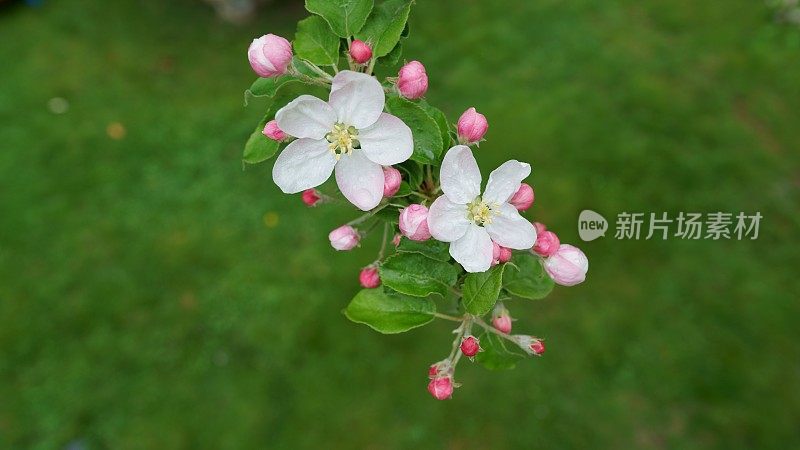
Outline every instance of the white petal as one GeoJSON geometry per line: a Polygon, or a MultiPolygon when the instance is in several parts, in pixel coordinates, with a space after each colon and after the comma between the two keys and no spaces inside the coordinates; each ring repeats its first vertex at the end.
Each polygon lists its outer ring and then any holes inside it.
{"type": "Polygon", "coordinates": [[[491,238],[484,228],[471,224],[468,228],[464,236],[450,245],[450,255],[458,262],[462,265],[467,272],[484,272],[491,267],[493,251],[493,246],[491,238]]]}
{"type": "Polygon", "coordinates": [[[354,81],[374,79],[372,76],[362,73],[348,70],[344,70],[337,73],[334,77],[332,81],[331,93],[335,92],[343,87],[348,83],[354,81]]]}
{"type": "Polygon", "coordinates": [[[500,204],[505,203],[515,194],[523,180],[530,175],[531,169],[529,164],[520,162],[515,160],[510,160],[501,165],[490,174],[482,199],[488,203],[495,203],[500,204]]]}
{"type": "Polygon", "coordinates": [[[413,151],[413,139],[411,130],[402,120],[390,114],[382,113],[374,125],[359,131],[358,139],[366,157],[376,163],[387,166],[400,163],[409,159],[413,151]]]}
{"type": "Polygon", "coordinates": [[[361,210],[367,211],[377,206],[383,197],[384,176],[382,167],[366,158],[361,150],[356,150],[350,155],[343,155],[336,165],[336,179],[340,190],[348,200],[361,210]]]}
{"type": "Polygon", "coordinates": [[[323,139],[331,130],[336,121],[336,114],[332,107],[322,100],[310,95],[301,95],[281,109],[276,114],[276,120],[280,129],[291,136],[302,138],[323,139]]]}
{"type": "Polygon", "coordinates": [[[273,167],[273,178],[275,182],[284,193],[297,193],[309,188],[318,186],[326,181],[330,176],[337,161],[329,150],[327,141],[303,138],[293,141],[280,153],[273,167]]]}
{"type": "Polygon", "coordinates": [[[329,103],[336,112],[338,121],[347,125],[351,125],[360,130],[374,124],[378,119],[384,107],[385,99],[383,89],[378,81],[372,77],[364,79],[357,79],[347,83],[330,94],[329,103]]]}
{"type": "Polygon", "coordinates": [[[484,225],[491,238],[498,244],[505,247],[521,250],[524,249],[530,249],[536,241],[537,234],[535,228],[531,222],[521,216],[515,207],[507,203],[503,203],[500,208],[494,209],[498,214],[492,217],[492,222],[484,225]]]}
{"type": "Polygon", "coordinates": [[[440,177],[442,190],[447,197],[453,202],[463,204],[467,204],[476,198],[480,193],[481,174],[476,161],[469,147],[462,145],[457,145],[448,150],[443,160],[441,168],[440,177]]]}
{"type": "Polygon", "coordinates": [[[470,223],[466,217],[466,206],[462,204],[457,204],[452,202],[445,196],[439,196],[430,207],[427,220],[429,230],[434,238],[440,241],[447,242],[452,242],[457,240],[464,236],[470,223]]]}

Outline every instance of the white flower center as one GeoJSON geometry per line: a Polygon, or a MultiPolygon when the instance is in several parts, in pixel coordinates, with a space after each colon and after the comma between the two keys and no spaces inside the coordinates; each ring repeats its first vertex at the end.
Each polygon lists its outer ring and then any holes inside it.
{"type": "Polygon", "coordinates": [[[491,224],[493,217],[499,214],[491,208],[496,205],[491,205],[483,201],[480,197],[476,197],[474,200],[466,205],[467,211],[467,219],[478,225],[491,224]]]}
{"type": "Polygon", "coordinates": [[[358,140],[358,131],[352,126],[348,126],[341,123],[336,123],[331,131],[325,137],[329,144],[329,148],[338,161],[343,154],[350,155],[355,148],[360,148],[360,144],[358,140]]]}

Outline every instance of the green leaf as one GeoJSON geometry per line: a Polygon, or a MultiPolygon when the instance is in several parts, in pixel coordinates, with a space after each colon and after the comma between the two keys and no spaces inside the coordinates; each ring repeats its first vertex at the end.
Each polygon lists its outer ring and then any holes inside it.
{"type": "Polygon", "coordinates": [[[392,50],[386,55],[382,57],[378,60],[378,65],[381,66],[382,65],[391,68],[394,66],[398,66],[402,58],[403,50],[402,42],[398,42],[392,50]]]}
{"type": "Polygon", "coordinates": [[[426,164],[431,164],[438,165],[438,160],[442,153],[443,147],[442,138],[439,127],[434,119],[418,105],[400,97],[389,97],[386,102],[386,108],[389,112],[402,120],[412,131],[414,143],[414,149],[411,159],[426,164]]]}
{"type": "Polygon", "coordinates": [[[394,167],[405,173],[410,187],[414,189],[418,188],[422,183],[424,178],[423,167],[417,162],[412,160],[408,160],[394,167]]]}
{"type": "Polygon", "coordinates": [[[432,106],[425,101],[421,101],[418,103],[435,121],[439,129],[443,144],[443,149],[449,149],[452,143],[449,131],[450,129],[446,116],[442,111],[437,108],[432,106]]]}
{"type": "Polygon", "coordinates": [[[529,252],[516,252],[510,262],[514,264],[505,273],[503,281],[504,288],[510,293],[515,296],[530,299],[541,299],[546,297],[554,287],[554,283],[544,270],[539,258],[529,252]]]}
{"type": "Polygon", "coordinates": [[[293,47],[297,55],[301,58],[318,65],[337,65],[339,56],[339,38],[333,34],[323,19],[317,16],[311,16],[299,22],[298,23],[297,30],[293,47]]]}
{"type": "Polygon", "coordinates": [[[517,345],[503,338],[492,333],[487,332],[479,337],[482,351],[476,355],[475,360],[488,369],[495,370],[513,369],[519,361],[526,358],[527,354],[522,351],[517,345]]]}
{"type": "Polygon", "coordinates": [[[364,289],[357,293],[344,311],[347,318],[354,322],[365,324],[377,331],[386,334],[401,333],[426,324],[433,320],[436,309],[433,301],[429,298],[410,297],[395,293],[388,293],[380,288],[375,289],[364,289]]]}
{"type": "Polygon", "coordinates": [[[412,0],[386,0],[374,8],[361,31],[355,36],[361,40],[371,44],[374,57],[381,57],[390,53],[399,41],[404,30],[407,22],[411,7],[412,0]]]}
{"type": "Polygon", "coordinates": [[[279,142],[273,140],[266,137],[262,132],[266,123],[271,119],[271,115],[267,115],[259,124],[253,132],[246,143],[243,154],[243,162],[251,164],[256,164],[271,158],[277,151],[279,147],[279,142]]]}
{"type": "Polygon", "coordinates": [[[457,282],[458,270],[451,264],[429,258],[421,254],[400,252],[386,259],[379,269],[381,279],[384,285],[404,294],[422,297],[435,293],[445,296],[449,288],[457,282]]]}
{"type": "Polygon", "coordinates": [[[359,32],[364,25],[373,7],[373,0],[305,0],[305,7],[309,12],[320,15],[328,24],[333,32],[340,37],[347,38],[354,35],[359,32]]]}
{"type": "Polygon", "coordinates": [[[300,73],[308,76],[314,78],[318,77],[318,73],[313,70],[310,66],[310,63],[295,55],[292,60],[292,66],[300,73]]]}
{"type": "Polygon", "coordinates": [[[502,286],[503,274],[505,264],[501,264],[481,273],[470,273],[465,277],[462,292],[462,300],[465,309],[468,313],[481,316],[489,312],[494,306],[497,301],[502,286]]]}
{"type": "MultiPolygon", "coordinates": [[[[395,224],[399,222],[399,208],[394,206],[387,206],[375,214],[375,218],[389,222],[395,224]]],[[[393,199],[391,203],[402,203],[402,199],[393,199]]]]}
{"type": "Polygon", "coordinates": [[[405,197],[411,195],[412,191],[411,187],[410,186],[406,181],[402,181],[398,190],[397,193],[395,193],[393,197],[405,197]]]}
{"type": "Polygon", "coordinates": [[[443,242],[432,239],[425,241],[415,241],[411,240],[403,236],[397,248],[397,252],[412,253],[417,253],[438,261],[447,262],[450,260],[449,247],[448,243],[443,242]]]}
{"type": "Polygon", "coordinates": [[[258,78],[244,94],[244,105],[248,107],[249,100],[254,97],[266,97],[270,98],[274,97],[283,86],[294,82],[298,82],[296,79],[288,75],[271,78],[258,78]]]}

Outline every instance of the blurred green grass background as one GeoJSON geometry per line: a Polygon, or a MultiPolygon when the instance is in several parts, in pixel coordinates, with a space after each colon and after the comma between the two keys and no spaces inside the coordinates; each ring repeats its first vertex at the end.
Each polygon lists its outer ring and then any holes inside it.
{"type": "Polygon", "coordinates": [[[427,366],[449,352],[450,323],[436,323],[400,336],[381,336],[339,314],[357,289],[357,270],[374,258],[377,237],[350,254],[335,254],[327,244],[326,232],[354,216],[348,207],[305,208],[296,196],[281,195],[270,179],[271,162],[241,171],[241,147],[259,119],[263,104],[242,108],[242,92],[254,78],[244,55],[251,38],[270,32],[290,37],[304,12],[300,1],[287,1],[262,11],[255,22],[239,28],[222,22],[200,1],[60,0],[35,9],[12,6],[0,9],[0,288],[0,449],[235,449],[248,448],[479,449],[584,448],[785,449],[800,447],[799,255],[800,195],[800,30],[771,23],[769,10],[759,1],[701,2],[682,0],[417,1],[404,57],[423,61],[432,80],[428,98],[453,120],[470,105],[486,114],[492,127],[477,156],[485,172],[510,157],[532,162],[537,202],[529,213],[587,252],[591,263],[588,280],[576,288],[558,288],[546,301],[509,303],[519,329],[547,338],[548,353],[509,372],[490,372],[466,362],[457,377],[464,385],[449,402],[435,402],[425,390],[427,366]],[[612,220],[619,212],[762,212],[761,236],[755,241],[619,241],[610,236],[587,244],[577,239],[577,213],[591,207],[612,220]],[[67,98],[70,108],[64,115],[53,115],[46,106],[52,97],[67,98]]]}

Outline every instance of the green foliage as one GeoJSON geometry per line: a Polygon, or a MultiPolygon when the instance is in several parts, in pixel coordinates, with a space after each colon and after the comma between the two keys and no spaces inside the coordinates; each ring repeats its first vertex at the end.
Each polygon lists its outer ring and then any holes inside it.
{"type": "Polygon", "coordinates": [[[457,282],[458,270],[451,264],[442,261],[438,261],[417,253],[398,253],[384,260],[379,269],[381,280],[385,286],[404,294],[420,297],[425,297],[433,293],[445,296],[450,288],[457,282]]]}
{"type": "Polygon", "coordinates": [[[499,264],[485,272],[479,273],[470,273],[465,277],[462,292],[462,300],[465,310],[471,314],[481,316],[491,311],[497,301],[502,286],[503,274],[506,264],[499,264]]]}
{"type": "Polygon", "coordinates": [[[340,39],[330,31],[331,30],[323,19],[317,16],[311,16],[298,22],[297,31],[293,46],[297,56],[318,65],[335,65],[338,63],[340,39]]]}
{"type": "Polygon", "coordinates": [[[507,270],[503,279],[503,286],[511,295],[528,299],[543,299],[553,290],[554,283],[544,270],[539,257],[528,252],[515,252],[511,261],[511,267],[507,270]]]}
{"type": "Polygon", "coordinates": [[[385,0],[374,8],[366,23],[356,37],[372,45],[373,57],[382,57],[392,52],[399,42],[406,25],[407,20],[411,9],[412,0],[385,0]]]}
{"type": "Polygon", "coordinates": [[[443,144],[440,129],[435,120],[419,105],[400,97],[389,97],[386,101],[386,109],[392,114],[398,117],[408,125],[412,131],[414,142],[414,150],[411,159],[424,164],[437,165],[443,151],[443,144]]]}
{"type": "Polygon", "coordinates": [[[306,0],[305,6],[308,11],[318,15],[325,19],[334,33],[343,38],[347,38],[359,32],[364,25],[373,7],[373,0],[306,0]]]}
{"type": "Polygon", "coordinates": [[[242,161],[249,164],[256,164],[267,160],[274,156],[279,147],[279,142],[273,140],[265,136],[262,132],[266,124],[272,117],[266,116],[258,125],[246,142],[242,157],[242,161]]]}
{"type": "Polygon", "coordinates": [[[439,109],[431,105],[427,101],[423,100],[418,102],[418,104],[436,123],[439,129],[443,145],[442,158],[445,151],[449,149],[452,143],[451,139],[450,128],[446,115],[439,109]]]}
{"type": "Polygon", "coordinates": [[[405,173],[405,177],[411,187],[415,188],[419,187],[423,181],[424,177],[423,168],[418,162],[411,160],[407,161],[395,166],[399,170],[404,173],[405,173]]]}
{"type": "Polygon", "coordinates": [[[404,332],[431,322],[434,318],[433,314],[436,310],[434,302],[429,298],[412,297],[393,292],[385,292],[383,288],[365,289],[358,292],[344,311],[347,318],[354,322],[365,324],[377,331],[386,334],[391,334],[404,332]]]}
{"type": "Polygon", "coordinates": [[[253,82],[250,88],[245,91],[244,96],[244,105],[248,106],[250,99],[254,97],[265,97],[269,98],[274,97],[279,90],[285,85],[298,82],[296,78],[288,75],[283,75],[283,76],[267,78],[260,77],[253,82]]]}
{"type": "Polygon", "coordinates": [[[389,67],[397,66],[400,62],[403,54],[403,47],[402,42],[398,42],[390,52],[386,55],[378,59],[379,63],[389,67]]]}
{"type": "Polygon", "coordinates": [[[475,356],[475,361],[488,369],[495,370],[505,370],[515,368],[516,364],[527,357],[526,353],[513,343],[491,332],[486,332],[479,337],[482,351],[475,356]]]}
{"type": "Polygon", "coordinates": [[[449,248],[449,244],[444,242],[438,241],[434,239],[430,239],[425,241],[416,241],[409,239],[406,237],[402,237],[400,243],[397,248],[397,252],[412,253],[417,253],[438,261],[447,262],[450,260],[449,248]]]}

